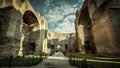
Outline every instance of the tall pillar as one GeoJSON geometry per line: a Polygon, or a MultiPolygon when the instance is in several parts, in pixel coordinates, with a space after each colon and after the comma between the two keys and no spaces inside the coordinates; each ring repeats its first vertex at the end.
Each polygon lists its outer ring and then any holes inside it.
{"type": "Polygon", "coordinates": [[[22,14],[16,10],[12,7],[5,7],[7,8],[0,9],[0,41],[1,39],[0,44],[0,54],[3,55],[12,55],[17,56],[18,54],[19,47],[20,43],[21,35],[20,30],[20,26],[22,22],[22,14]]]}

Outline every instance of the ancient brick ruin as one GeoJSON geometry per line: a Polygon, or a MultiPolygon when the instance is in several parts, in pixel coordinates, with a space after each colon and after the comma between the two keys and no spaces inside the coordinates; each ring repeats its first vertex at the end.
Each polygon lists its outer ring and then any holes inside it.
{"type": "Polygon", "coordinates": [[[120,0],[85,0],[85,1],[81,9],[76,12],[76,18],[75,22],[76,26],[76,30],[78,49],[81,53],[92,53],[102,55],[119,56],[120,56],[120,30],[119,32],[120,26],[119,28],[120,24],[119,22],[120,20],[120,12],[119,14],[120,10],[120,0]]]}
{"type": "Polygon", "coordinates": [[[31,54],[38,54],[44,52],[48,53],[49,51],[49,49],[47,47],[47,39],[46,41],[47,37],[46,38],[47,30],[47,23],[44,17],[40,16],[40,14],[34,10],[32,6],[31,5],[28,0],[0,0],[0,55],[5,55],[10,56],[8,55],[18,56],[18,55],[20,56],[28,54],[28,55],[31,54]],[[43,51],[43,47],[44,45],[44,49],[43,51]],[[45,50],[46,49],[48,50],[45,50]]]}

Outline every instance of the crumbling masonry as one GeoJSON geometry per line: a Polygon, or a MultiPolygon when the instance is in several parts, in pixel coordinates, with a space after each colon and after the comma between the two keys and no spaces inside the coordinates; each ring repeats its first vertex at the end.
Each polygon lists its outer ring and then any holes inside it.
{"type": "MultiPolygon", "coordinates": [[[[43,46],[45,50],[46,49],[47,49],[47,44],[44,43],[47,43],[47,26],[46,28],[47,24],[45,23],[47,23],[43,17],[41,17],[39,13],[35,11],[31,5],[28,0],[0,0],[0,55],[9,55],[16,56],[20,55],[20,56],[28,54],[38,54],[42,52],[46,52],[45,51],[44,49],[43,51],[43,46]],[[46,37],[45,35],[46,33],[46,37]]],[[[49,52],[48,50],[47,52],[49,52]]]]}
{"type": "Polygon", "coordinates": [[[78,50],[79,51],[82,53],[92,53],[102,55],[119,56],[120,56],[120,30],[119,32],[120,26],[120,0],[85,0],[85,1],[81,9],[76,12],[76,18],[75,22],[76,26],[77,44],[78,50]]]}

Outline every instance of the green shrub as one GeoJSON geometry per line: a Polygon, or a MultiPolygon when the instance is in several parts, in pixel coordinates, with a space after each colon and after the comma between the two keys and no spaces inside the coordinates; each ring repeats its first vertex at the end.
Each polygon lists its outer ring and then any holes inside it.
{"type": "Polygon", "coordinates": [[[27,66],[33,66],[39,64],[45,57],[46,59],[46,53],[45,55],[44,53],[42,57],[42,54],[39,56],[32,55],[30,56],[23,56],[13,57],[11,61],[9,57],[8,58],[0,59],[0,67],[27,67],[25,66],[29,67],[27,66]]]}
{"type": "Polygon", "coordinates": [[[69,63],[74,66],[76,66],[80,68],[120,68],[120,63],[120,58],[116,57],[107,57],[109,56],[105,57],[107,56],[102,56],[90,54],[85,54],[75,53],[71,53],[69,56],[69,63]],[[108,63],[110,62],[119,62],[119,63],[108,63]],[[87,61],[89,60],[97,60],[95,61],[87,61]],[[103,61],[103,62],[97,62],[98,61],[103,61]],[[105,61],[107,61],[109,62],[104,62],[105,61]],[[85,61],[84,62],[84,60],[85,60],[85,61]]]}

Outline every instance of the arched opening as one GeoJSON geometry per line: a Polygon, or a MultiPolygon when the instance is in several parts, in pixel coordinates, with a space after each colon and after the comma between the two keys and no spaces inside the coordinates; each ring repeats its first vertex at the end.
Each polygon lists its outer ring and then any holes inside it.
{"type": "Polygon", "coordinates": [[[36,42],[35,44],[36,39],[37,38],[33,36],[38,36],[36,34],[38,33],[31,30],[35,29],[33,28],[36,27],[38,25],[38,21],[36,17],[33,12],[29,11],[26,11],[23,16],[23,23],[21,27],[22,38],[21,41],[20,47],[20,51],[22,55],[27,55],[25,54],[29,55],[27,54],[33,54],[34,53],[36,49],[35,50],[36,46],[36,42]]]}
{"type": "Polygon", "coordinates": [[[81,13],[79,21],[81,22],[77,24],[79,24],[83,25],[84,41],[84,49],[86,53],[96,53],[96,48],[94,40],[94,38],[92,30],[92,24],[91,20],[89,16],[88,7],[84,7],[84,8],[81,13]]]}
{"type": "Polygon", "coordinates": [[[68,44],[65,44],[65,48],[67,51],[68,48],[68,44]]]}
{"type": "Polygon", "coordinates": [[[21,0],[21,2],[24,2],[26,0],[21,0]]]}
{"type": "Polygon", "coordinates": [[[56,53],[55,52],[55,45],[50,45],[51,53],[52,54],[56,53]]]}
{"type": "Polygon", "coordinates": [[[30,11],[26,11],[23,16],[23,23],[27,24],[30,29],[34,29],[33,28],[37,23],[38,25],[38,21],[35,15],[33,15],[35,14],[30,11]]]}

